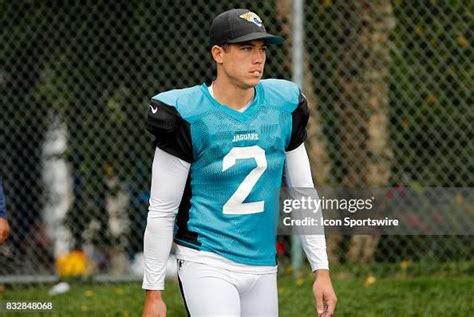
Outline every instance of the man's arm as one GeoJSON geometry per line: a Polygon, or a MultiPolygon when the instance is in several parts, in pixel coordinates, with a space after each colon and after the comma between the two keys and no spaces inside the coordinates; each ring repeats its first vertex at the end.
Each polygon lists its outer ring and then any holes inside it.
{"type": "Polygon", "coordinates": [[[0,246],[5,242],[9,234],[10,230],[9,224],[7,219],[7,215],[5,198],[3,188],[2,180],[0,178],[0,246]]]}
{"type": "Polygon", "coordinates": [[[5,242],[8,237],[10,230],[9,224],[7,219],[5,218],[0,218],[0,247],[5,242]]]}
{"type": "MultiPolygon", "coordinates": [[[[332,316],[337,301],[336,297],[329,274],[329,268],[326,250],[326,243],[324,234],[320,235],[299,235],[304,250],[310,263],[312,270],[315,274],[316,279],[313,286],[313,292],[316,300],[318,316],[332,316]]],[[[314,195],[317,195],[312,179],[309,160],[303,143],[296,148],[296,149],[286,152],[285,171],[285,181],[288,187],[293,188],[309,188],[314,189],[314,195]]],[[[322,216],[321,209],[319,214],[322,216]]]]}
{"type": "Polygon", "coordinates": [[[145,269],[142,288],[147,289],[143,316],[161,316],[166,314],[166,307],[161,297],[161,292],[164,288],[166,266],[173,240],[173,234],[175,219],[184,190],[189,170],[190,164],[156,147],[153,164],[150,202],[146,229],[144,236],[144,247],[145,269]]]}

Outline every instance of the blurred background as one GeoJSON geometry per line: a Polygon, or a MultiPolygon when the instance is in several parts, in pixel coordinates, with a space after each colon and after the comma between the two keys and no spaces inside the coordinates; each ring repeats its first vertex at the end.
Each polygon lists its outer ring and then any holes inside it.
{"type": "MultiPolygon", "coordinates": [[[[79,276],[92,288],[131,280],[140,296],[142,238],[146,223],[153,152],[152,137],[145,131],[145,119],[150,97],[162,91],[210,82],[214,75],[207,39],[208,28],[214,16],[227,9],[241,7],[252,9],[261,17],[268,31],[287,38],[283,46],[268,48],[265,78],[294,79],[295,61],[302,67],[301,86],[310,103],[311,115],[307,144],[316,187],[376,187],[381,188],[470,187],[474,186],[474,63],[474,2],[467,0],[373,0],[330,0],[306,1],[303,6],[302,51],[304,59],[293,60],[295,12],[293,0],[258,1],[15,1],[1,0],[0,5],[0,164],[12,232],[8,241],[0,249],[0,298],[19,298],[37,289],[50,288],[54,283],[79,276]]],[[[472,236],[327,236],[328,248],[335,278],[361,278],[370,285],[379,277],[426,274],[457,275],[474,274],[472,236]]],[[[278,246],[283,272],[292,272],[289,238],[280,236],[278,246]]],[[[126,287],[113,288],[112,294],[120,294],[126,287]]]]}

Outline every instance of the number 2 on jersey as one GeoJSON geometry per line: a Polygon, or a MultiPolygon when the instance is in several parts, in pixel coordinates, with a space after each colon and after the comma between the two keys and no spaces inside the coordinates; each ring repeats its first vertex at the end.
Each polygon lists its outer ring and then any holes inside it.
{"type": "Polygon", "coordinates": [[[249,173],[223,207],[223,213],[226,214],[238,215],[247,214],[259,213],[264,211],[264,201],[249,202],[245,203],[243,202],[249,195],[255,185],[266,169],[267,167],[267,162],[264,149],[255,145],[256,146],[242,147],[235,147],[224,157],[222,170],[223,172],[235,165],[237,160],[242,159],[255,159],[257,166],[249,172],[249,173]]]}

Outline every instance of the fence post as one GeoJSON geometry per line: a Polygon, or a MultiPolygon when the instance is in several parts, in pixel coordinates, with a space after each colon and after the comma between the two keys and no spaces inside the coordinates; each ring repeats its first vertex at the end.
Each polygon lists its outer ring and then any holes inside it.
{"type": "MultiPolygon", "coordinates": [[[[303,26],[304,15],[303,8],[304,4],[304,0],[295,0],[293,3],[293,12],[294,16],[293,21],[293,34],[292,57],[292,79],[303,91],[303,83],[304,47],[304,24],[303,26]]],[[[296,278],[300,273],[303,261],[303,257],[301,243],[298,237],[294,233],[291,236],[291,259],[294,275],[296,278]]]]}

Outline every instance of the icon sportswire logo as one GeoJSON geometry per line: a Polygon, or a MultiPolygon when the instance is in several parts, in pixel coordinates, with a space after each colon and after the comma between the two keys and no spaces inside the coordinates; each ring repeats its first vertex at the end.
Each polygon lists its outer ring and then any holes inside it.
{"type": "Polygon", "coordinates": [[[157,113],[158,109],[157,107],[153,107],[150,103],[149,107],[150,107],[153,114],[157,113]]]}

